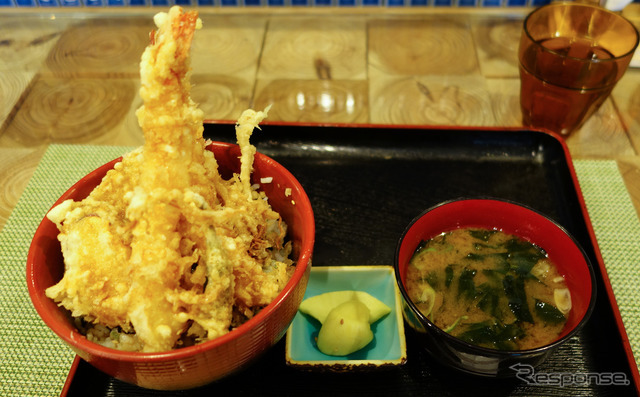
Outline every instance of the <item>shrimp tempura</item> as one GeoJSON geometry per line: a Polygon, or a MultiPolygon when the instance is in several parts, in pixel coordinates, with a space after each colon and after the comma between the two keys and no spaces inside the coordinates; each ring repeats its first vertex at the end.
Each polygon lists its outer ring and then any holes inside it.
{"type": "Polygon", "coordinates": [[[242,155],[241,171],[228,180],[221,178],[214,154],[204,148],[202,113],[190,97],[190,64],[189,51],[193,34],[200,24],[196,12],[183,12],[180,7],[172,7],[168,13],[160,13],[153,19],[159,29],[151,34],[151,42],[141,58],[141,94],[144,104],[136,113],[145,138],[144,146],[125,156],[86,199],[80,202],[67,201],[52,210],[47,216],[58,225],[66,270],[62,281],[47,290],[47,295],[88,323],[107,327],[112,332],[127,334],[128,338],[93,338],[117,348],[147,351],[163,351],[178,347],[192,339],[197,342],[216,338],[238,325],[273,300],[291,276],[294,264],[288,257],[292,247],[284,242],[286,226],[280,217],[270,206],[266,197],[249,182],[255,148],[249,142],[250,134],[267,113],[246,110],[239,119],[236,131],[242,155]],[[127,346],[122,340],[136,340],[134,346],[127,346]]]}
{"type": "MultiPolygon", "coordinates": [[[[213,168],[213,156],[205,157],[202,121],[203,115],[190,98],[189,65],[189,52],[192,38],[198,23],[197,12],[182,13],[181,8],[173,7],[168,14],[160,13],[153,19],[159,29],[151,34],[151,43],[143,53],[140,67],[141,79],[140,94],[145,104],[136,112],[145,138],[139,184],[132,193],[126,217],[135,224],[132,231],[134,239],[131,245],[131,264],[138,272],[132,284],[129,305],[130,320],[140,339],[155,350],[169,350],[185,330],[189,319],[186,315],[175,316],[173,308],[181,303],[167,297],[167,292],[180,289],[181,275],[198,260],[193,244],[202,251],[206,246],[206,240],[185,242],[184,218],[182,212],[186,189],[205,186],[211,178],[207,170],[213,168]]],[[[219,266],[228,291],[231,286],[231,267],[227,262],[219,266]]],[[[226,305],[227,328],[231,318],[230,295],[221,301],[226,305]]],[[[204,190],[194,191],[207,201],[204,190]]]]}

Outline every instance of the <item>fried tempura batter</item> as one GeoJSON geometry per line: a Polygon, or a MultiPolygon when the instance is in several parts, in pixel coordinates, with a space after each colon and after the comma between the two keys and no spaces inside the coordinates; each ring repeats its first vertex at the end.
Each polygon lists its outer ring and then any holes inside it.
{"type": "Polygon", "coordinates": [[[216,160],[203,138],[203,115],[190,97],[190,65],[189,52],[193,34],[200,24],[196,11],[183,13],[180,7],[172,7],[168,13],[159,13],[154,19],[158,30],[151,33],[151,42],[142,56],[140,94],[145,104],[136,112],[146,141],[142,147],[126,155],[87,198],[79,202],[68,200],[51,210],[47,217],[57,224],[66,268],[63,280],[46,290],[47,295],[86,323],[109,327],[112,337],[108,345],[124,349],[137,349],[150,352],[168,350],[182,345],[192,339],[200,341],[219,337],[272,301],[290,278],[293,266],[289,259],[290,245],[284,243],[286,224],[250,182],[255,147],[249,144],[249,135],[267,113],[247,110],[239,118],[236,131],[242,154],[242,171],[226,181],[219,175],[216,160]],[[135,344],[126,346],[113,337],[113,332],[134,335],[135,344]]]}

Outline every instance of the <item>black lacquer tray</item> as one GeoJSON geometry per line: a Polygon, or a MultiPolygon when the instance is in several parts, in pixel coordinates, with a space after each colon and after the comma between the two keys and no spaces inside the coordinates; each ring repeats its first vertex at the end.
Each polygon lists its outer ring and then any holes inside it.
{"type": "MultiPolygon", "coordinates": [[[[407,326],[407,361],[405,365],[371,372],[327,373],[304,372],[285,364],[284,338],[250,367],[225,379],[195,390],[162,392],[143,389],[123,383],[100,372],[82,360],[76,359],[63,393],[67,396],[311,396],[393,395],[398,396],[621,396],[638,394],[637,369],[631,365],[621,330],[617,326],[618,311],[608,292],[610,286],[603,280],[601,261],[566,147],[554,136],[542,132],[517,129],[452,129],[370,126],[329,126],[265,123],[260,131],[256,130],[251,140],[258,149],[287,167],[300,181],[310,198],[316,218],[316,242],[313,263],[319,266],[346,265],[392,265],[397,240],[407,224],[423,210],[442,201],[462,197],[488,196],[512,200],[532,207],[556,220],[575,236],[596,266],[598,297],[593,315],[580,334],[563,346],[530,376],[500,380],[476,377],[439,367],[420,347],[412,331],[407,326]]],[[[205,137],[213,140],[235,142],[233,124],[205,124],[205,137]]]]}

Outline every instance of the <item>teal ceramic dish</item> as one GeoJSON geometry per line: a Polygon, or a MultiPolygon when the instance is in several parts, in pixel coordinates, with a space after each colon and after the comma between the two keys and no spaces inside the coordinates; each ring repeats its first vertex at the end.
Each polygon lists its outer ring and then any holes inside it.
{"type": "Polygon", "coordinates": [[[338,357],[326,355],[319,351],[316,345],[316,340],[321,324],[311,317],[298,312],[294,318],[286,336],[286,364],[305,370],[333,371],[338,372],[354,370],[371,370],[400,365],[406,363],[406,346],[400,293],[395,280],[395,272],[393,266],[333,266],[317,267],[312,267],[304,299],[328,292],[346,290],[355,290],[367,292],[391,308],[390,313],[372,325],[374,340],[363,349],[345,357],[338,357]]]}

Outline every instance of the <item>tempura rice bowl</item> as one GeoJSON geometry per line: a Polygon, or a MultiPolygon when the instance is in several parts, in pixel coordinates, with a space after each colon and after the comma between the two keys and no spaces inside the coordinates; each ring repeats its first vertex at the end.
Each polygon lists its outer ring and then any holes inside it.
{"type": "MultiPolygon", "coordinates": [[[[64,264],[56,226],[45,217],[36,231],[27,257],[27,284],[34,307],[47,326],[82,358],[100,370],[120,380],[147,388],[162,390],[186,389],[201,386],[226,376],[250,364],[284,335],[303,298],[309,277],[315,234],[314,218],[310,202],[302,187],[292,174],[274,160],[257,152],[255,156],[252,183],[260,183],[261,178],[272,178],[271,182],[261,184],[261,188],[266,194],[273,209],[279,212],[288,226],[288,237],[293,243],[292,259],[296,262],[296,269],[288,283],[275,300],[242,325],[228,333],[215,339],[192,346],[159,353],[128,352],[109,348],[90,341],[76,328],[70,314],[45,295],[45,290],[59,281],[64,273],[64,264]]],[[[116,159],[100,167],[84,177],[60,197],[54,206],[67,199],[82,200],[99,184],[103,177],[120,159],[116,159]]],[[[213,141],[208,147],[216,157],[221,175],[226,178],[240,169],[240,151],[237,145],[213,141]]]]}

